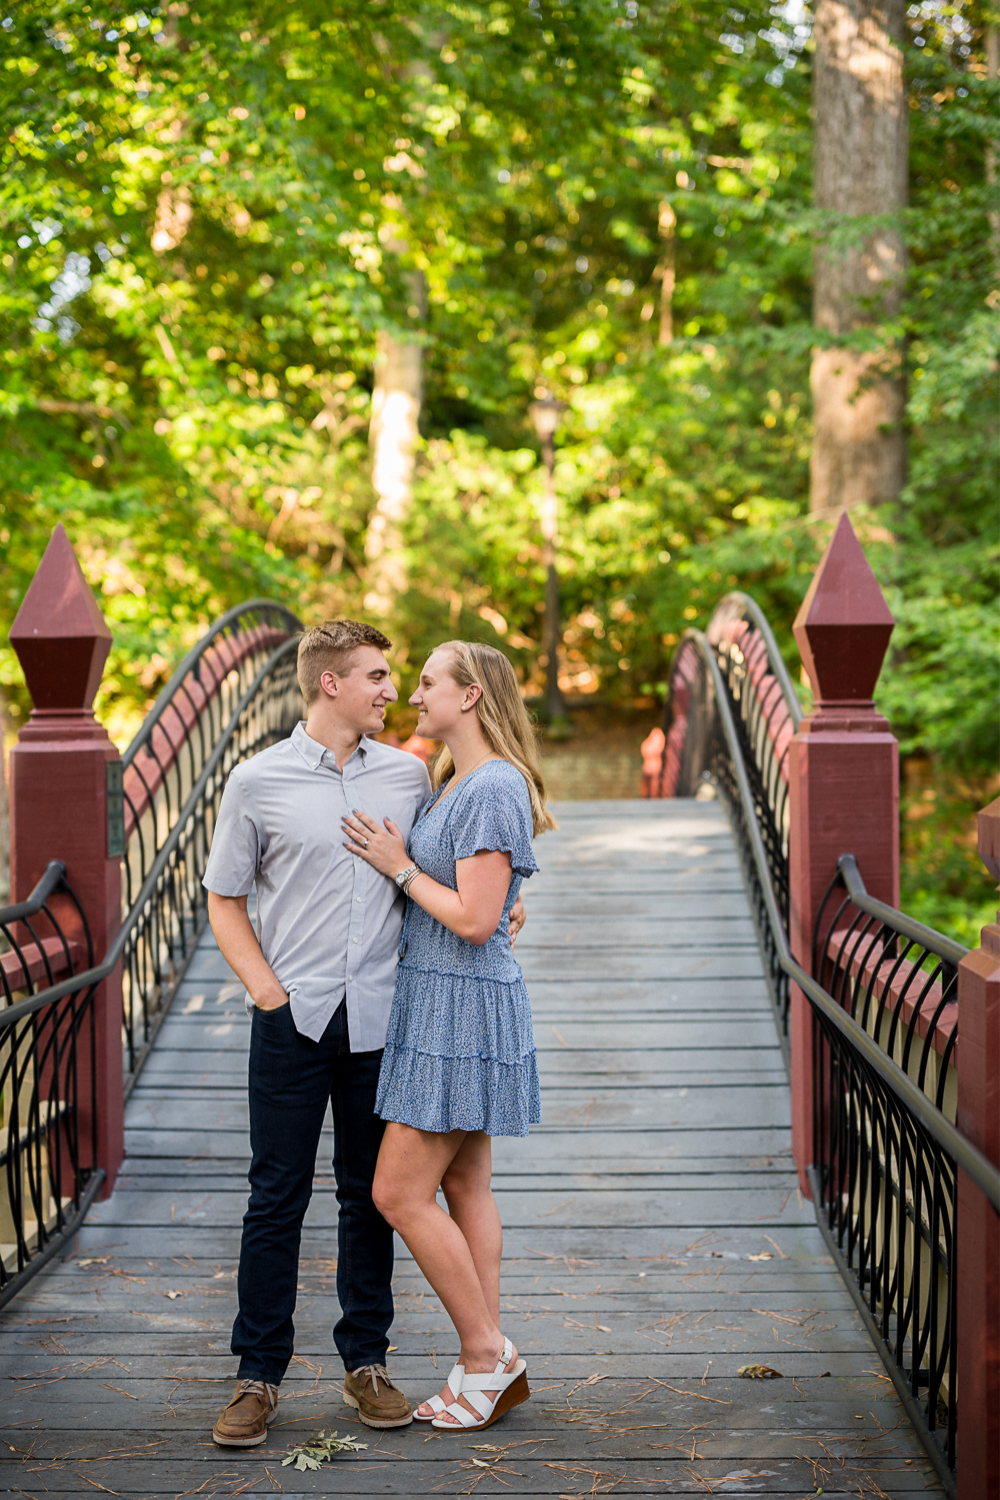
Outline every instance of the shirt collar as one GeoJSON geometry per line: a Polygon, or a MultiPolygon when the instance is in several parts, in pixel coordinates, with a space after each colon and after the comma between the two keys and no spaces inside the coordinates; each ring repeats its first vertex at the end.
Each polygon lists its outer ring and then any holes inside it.
{"type": "MultiPolygon", "coordinates": [[[[313,738],[307,733],[304,721],[299,721],[291,735],[291,741],[295,748],[312,770],[317,770],[325,763],[335,768],[335,754],[313,738]]],[[[346,764],[350,764],[354,754],[359,754],[363,765],[365,764],[373,742],[362,736],[356,751],[346,764]]]]}

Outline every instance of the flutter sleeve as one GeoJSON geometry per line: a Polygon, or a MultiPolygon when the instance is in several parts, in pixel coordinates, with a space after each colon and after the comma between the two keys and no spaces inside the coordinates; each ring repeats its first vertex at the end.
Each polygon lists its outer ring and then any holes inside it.
{"type": "Polygon", "coordinates": [[[513,871],[526,878],[539,870],[532,851],[533,825],[530,801],[523,776],[507,762],[491,762],[486,775],[472,781],[454,815],[454,853],[456,861],[483,851],[496,851],[509,853],[513,871]]]}

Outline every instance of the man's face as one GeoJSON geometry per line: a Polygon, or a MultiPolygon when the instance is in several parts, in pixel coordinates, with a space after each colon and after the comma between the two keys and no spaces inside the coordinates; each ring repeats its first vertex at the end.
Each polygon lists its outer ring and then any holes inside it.
{"type": "Polygon", "coordinates": [[[362,646],[355,650],[349,671],[344,676],[329,672],[322,673],[321,686],[325,696],[335,704],[337,717],[343,725],[360,734],[378,734],[384,727],[384,718],[387,705],[397,700],[398,694],[391,681],[389,664],[381,651],[373,646],[362,646]]]}

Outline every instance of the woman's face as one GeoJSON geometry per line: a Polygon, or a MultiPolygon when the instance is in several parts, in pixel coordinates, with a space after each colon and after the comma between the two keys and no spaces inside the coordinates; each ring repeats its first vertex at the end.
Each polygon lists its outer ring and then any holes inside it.
{"type": "Polygon", "coordinates": [[[465,716],[461,706],[468,701],[474,690],[461,687],[449,673],[450,652],[439,650],[432,653],[423,667],[417,688],[408,701],[419,709],[416,734],[425,738],[447,741],[452,730],[465,716]]]}

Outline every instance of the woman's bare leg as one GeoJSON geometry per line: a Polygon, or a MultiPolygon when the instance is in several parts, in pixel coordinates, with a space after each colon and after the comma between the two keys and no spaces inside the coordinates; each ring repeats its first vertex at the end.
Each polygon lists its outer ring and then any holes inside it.
{"type": "Polygon", "coordinates": [[[392,1122],[386,1125],[373,1186],[373,1198],[382,1215],[399,1232],[454,1323],[461,1342],[461,1360],[470,1374],[494,1370],[504,1340],[498,1326],[498,1222],[487,1175],[483,1192],[483,1147],[474,1143],[455,1170],[451,1189],[473,1238],[490,1287],[484,1292],[473,1251],[458,1220],[445,1213],[436,1203],[436,1192],[469,1137],[465,1132],[433,1133],[392,1122]]]}
{"type": "Polygon", "coordinates": [[[499,1327],[499,1291],[502,1250],[502,1228],[499,1214],[491,1189],[491,1141],[486,1134],[476,1131],[467,1134],[444,1175],[441,1185],[452,1219],[461,1229],[469,1247],[486,1304],[494,1323],[499,1327]]]}

